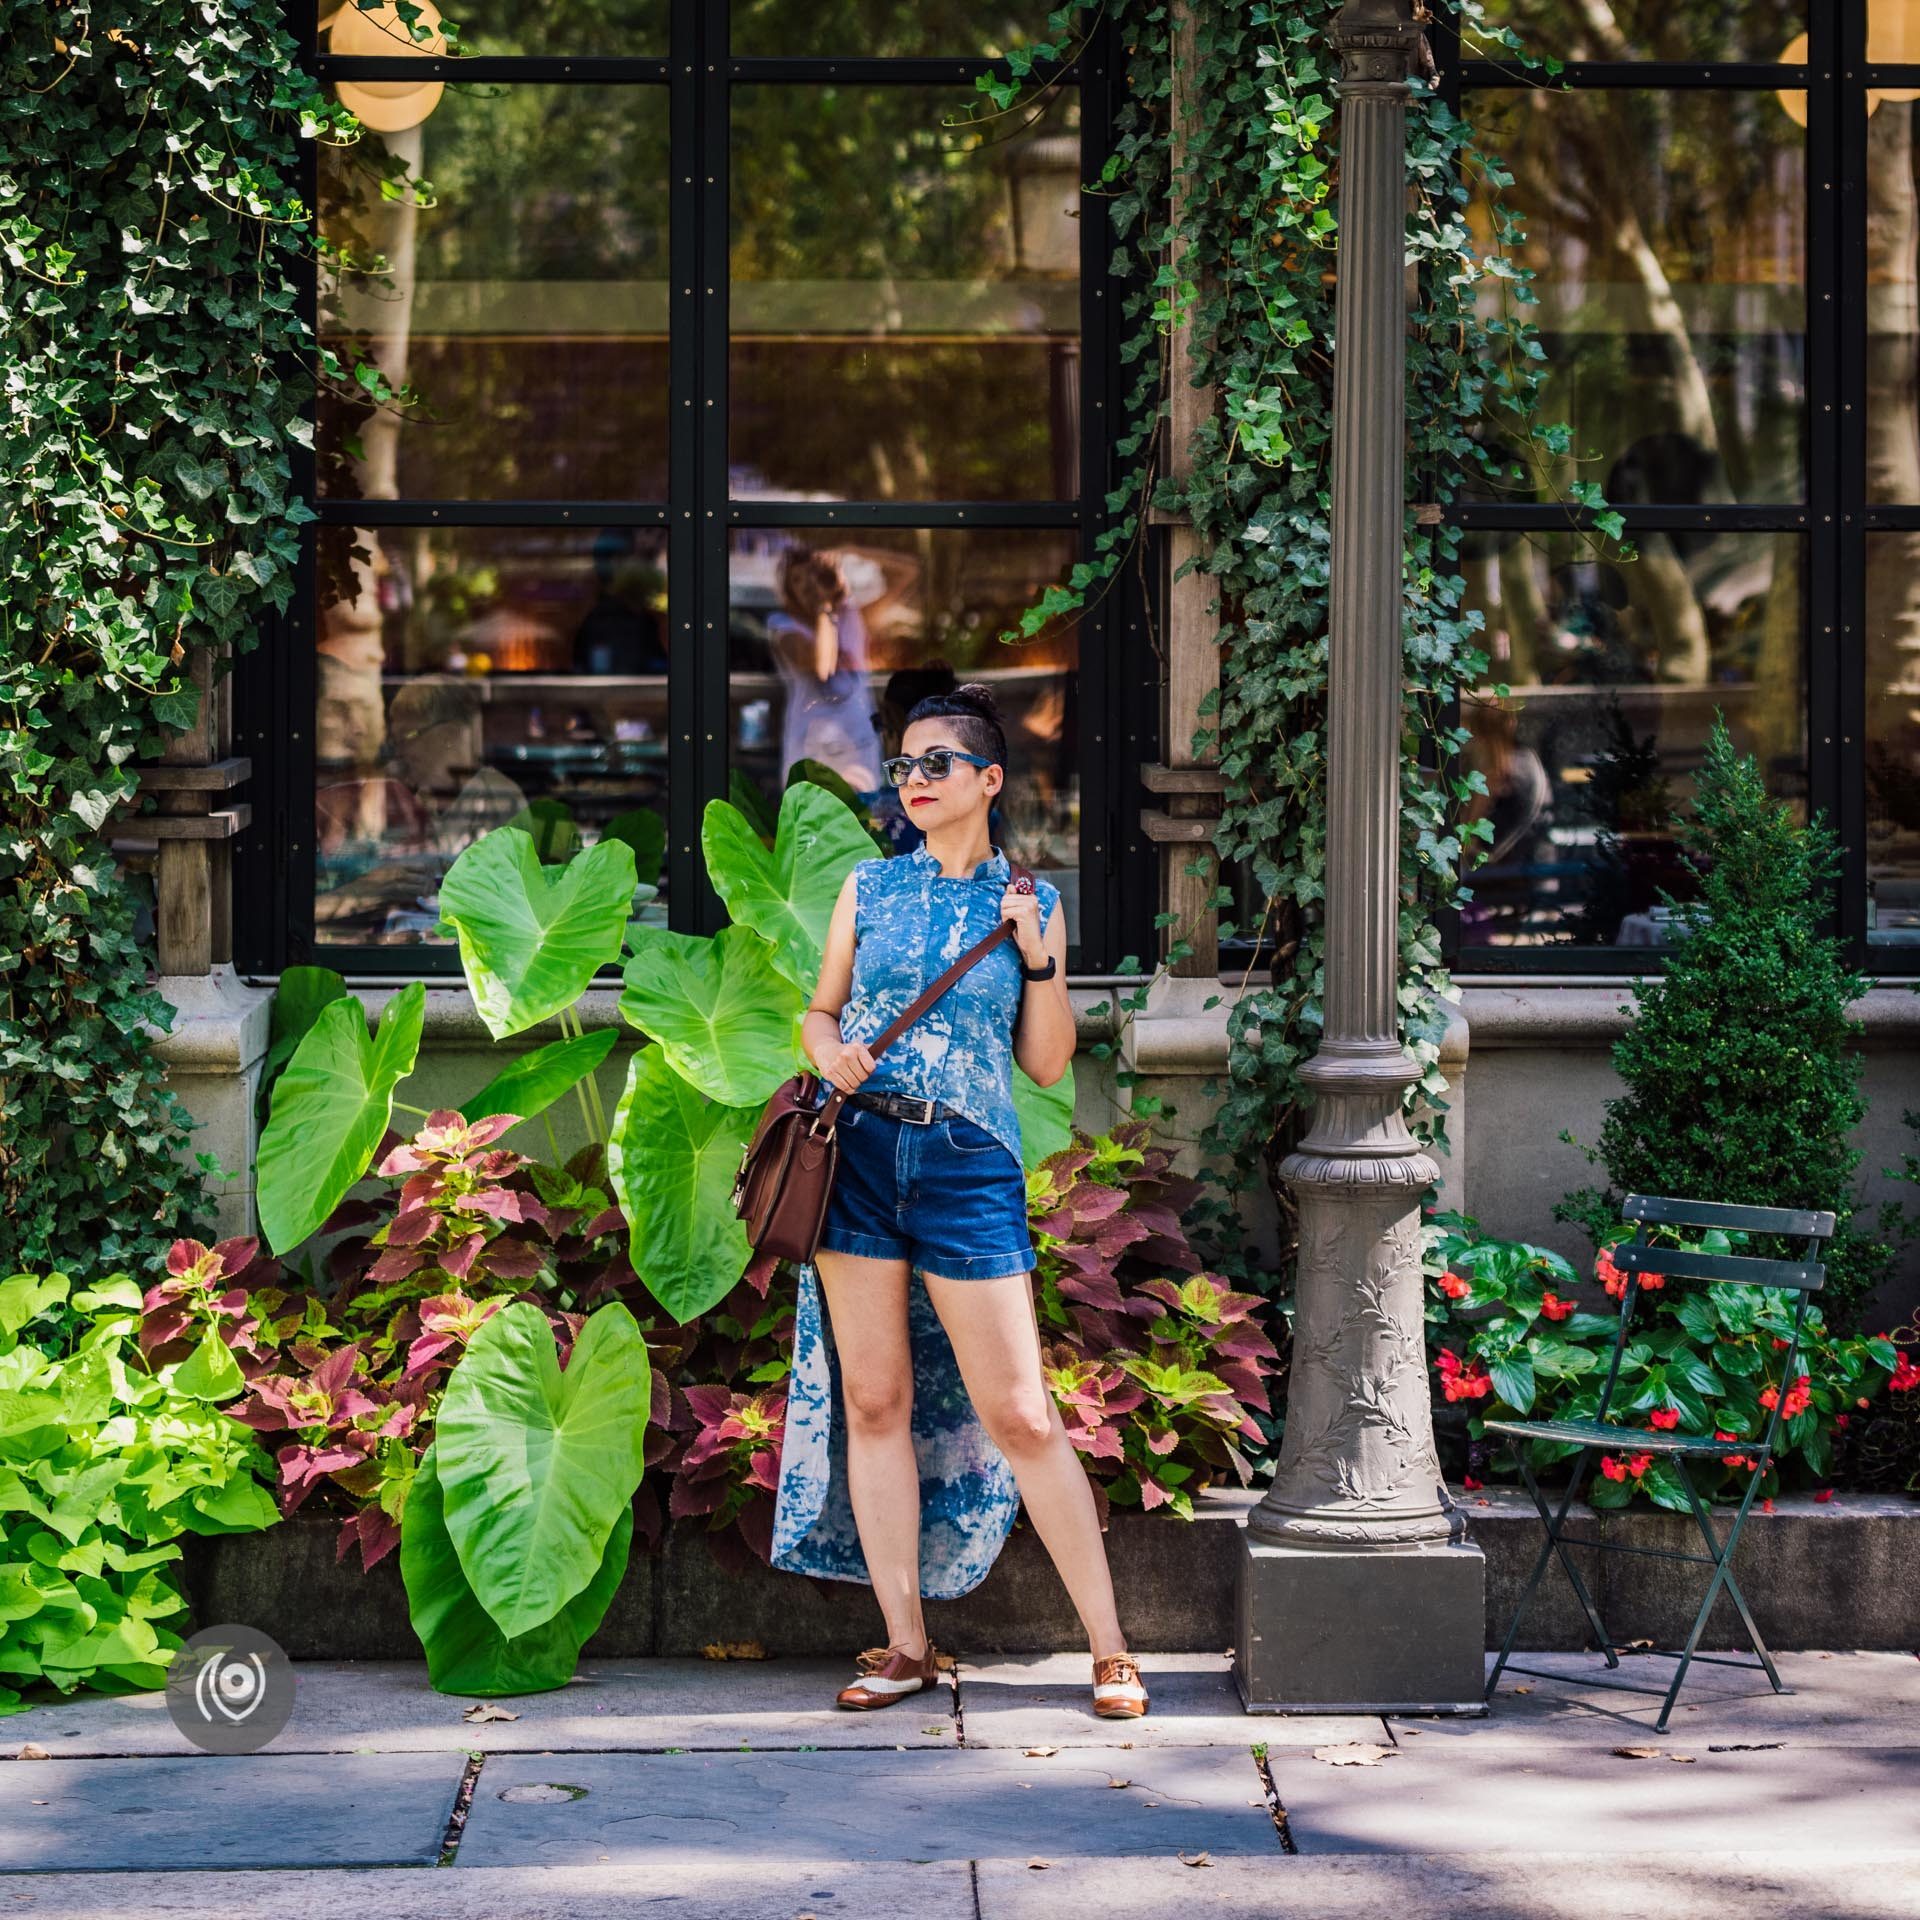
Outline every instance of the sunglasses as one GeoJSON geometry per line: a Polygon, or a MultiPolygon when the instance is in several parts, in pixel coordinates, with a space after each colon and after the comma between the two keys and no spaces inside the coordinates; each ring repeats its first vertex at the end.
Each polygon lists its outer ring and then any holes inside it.
{"type": "Polygon", "coordinates": [[[944,780],[950,773],[955,759],[983,769],[997,763],[977,755],[946,747],[937,747],[917,756],[895,756],[882,761],[882,771],[890,784],[897,788],[906,784],[917,765],[929,781],[944,780]]]}

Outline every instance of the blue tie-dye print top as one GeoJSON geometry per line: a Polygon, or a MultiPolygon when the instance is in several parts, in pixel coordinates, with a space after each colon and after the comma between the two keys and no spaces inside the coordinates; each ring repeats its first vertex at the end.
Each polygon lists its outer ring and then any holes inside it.
{"type": "MultiPolygon", "coordinates": [[[[909,854],[866,861],[856,867],[856,942],[851,993],[840,1020],[843,1040],[868,1044],[939,973],[1000,923],[1000,900],[1011,878],[1011,863],[998,847],[966,877],[946,877],[924,842],[909,854]]],[[[1017,949],[1009,940],[979,963],[879,1057],[865,1087],[938,1099],[996,1137],[1021,1161],[1021,1135],[1012,1092],[1012,1037],[1023,986],[1017,949]]],[[[1043,930],[1061,897],[1054,884],[1035,877],[1043,930]]]]}

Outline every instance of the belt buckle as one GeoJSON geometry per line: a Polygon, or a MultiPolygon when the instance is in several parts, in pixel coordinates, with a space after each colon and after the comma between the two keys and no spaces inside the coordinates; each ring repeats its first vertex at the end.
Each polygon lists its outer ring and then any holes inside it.
{"type": "Polygon", "coordinates": [[[930,1097],[918,1096],[895,1095],[902,1108],[897,1117],[911,1124],[930,1124],[935,1117],[936,1101],[930,1097]],[[923,1109],[918,1115],[903,1110],[910,1105],[923,1109]]]}

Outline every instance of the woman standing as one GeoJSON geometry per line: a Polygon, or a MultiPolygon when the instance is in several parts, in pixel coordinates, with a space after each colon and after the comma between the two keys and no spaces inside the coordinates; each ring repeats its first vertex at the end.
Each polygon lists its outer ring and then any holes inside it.
{"type": "MultiPolygon", "coordinates": [[[[1014,1060],[1041,1086],[1060,1080],[1074,1052],[1074,1021],[1063,978],[1066,941],[1057,888],[1038,880],[1025,892],[988,834],[988,813],[1007,776],[1005,734],[990,691],[969,684],[916,703],[886,774],[924,838],[911,854],[860,863],[848,877],[835,906],[802,1038],[822,1080],[849,1095],[838,1120],[840,1160],[816,1263],[838,1354],[847,1494],[864,1564],[887,1624],[888,1642],[837,1699],[846,1709],[878,1708],[936,1683],[936,1665],[922,1613],[921,1488],[914,1429],[916,1354],[909,1309],[913,1281],[922,1282],[978,1419],[997,1448],[1086,1628],[1093,1656],[1095,1713],[1116,1718],[1143,1714],[1148,1698],[1120,1630],[1092,1490],[1045,1382],[1031,1280],[1034,1265],[1011,1071],[1014,1060]],[[876,1061],[867,1045],[934,977],[1005,918],[1016,934],[975,966],[876,1061]]],[[[946,1512],[941,1526],[964,1540],[978,1517],[946,1512]]],[[[797,1555],[789,1520],[784,1564],[827,1570],[797,1555]]],[[[955,1484],[986,1485],[978,1473],[955,1484]]]]}

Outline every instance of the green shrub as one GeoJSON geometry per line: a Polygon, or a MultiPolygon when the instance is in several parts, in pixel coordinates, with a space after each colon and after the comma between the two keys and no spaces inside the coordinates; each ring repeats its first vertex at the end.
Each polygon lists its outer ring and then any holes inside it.
{"type": "Polygon", "coordinates": [[[181,1637],[168,1623],[185,1613],[187,1601],[166,1569],[181,1558],[180,1535],[256,1531],[279,1517],[266,1487],[273,1466],[252,1437],[220,1408],[243,1388],[240,1370],[219,1335],[209,1330],[172,1363],[150,1368],[137,1345],[142,1299],[138,1285],[122,1274],[73,1295],[66,1275],[19,1275],[0,1282],[0,1714],[21,1708],[23,1686],[158,1688],[181,1637]]]}
{"type": "Polygon", "coordinates": [[[1849,1139],[1865,1112],[1850,1004],[1869,984],[1844,966],[1839,941],[1818,924],[1840,857],[1824,824],[1802,825],[1766,792],[1757,762],[1737,753],[1722,720],[1715,719],[1690,818],[1677,823],[1687,862],[1699,877],[1699,898],[1679,908],[1663,977],[1636,983],[1636,1019],[1612,1050],[1626,1092],[1609,1103],[1598,1146],[1587,1155],[1607,1169],[1607,1185],[1570,1194],[1555,1209],[1557,1218],[1580,1223],[1600,1246],[1618,1221],[1623,1196],[1635,1192],[1720,1202],[1834,1211],[1839,1227],[1827,1253],[1827,1309],[1838,1327],[1855,1327],[1864,1298],[1891,1272],[1892,1249],[1855,1227],[1859,1154],[1849,1139]]]}

